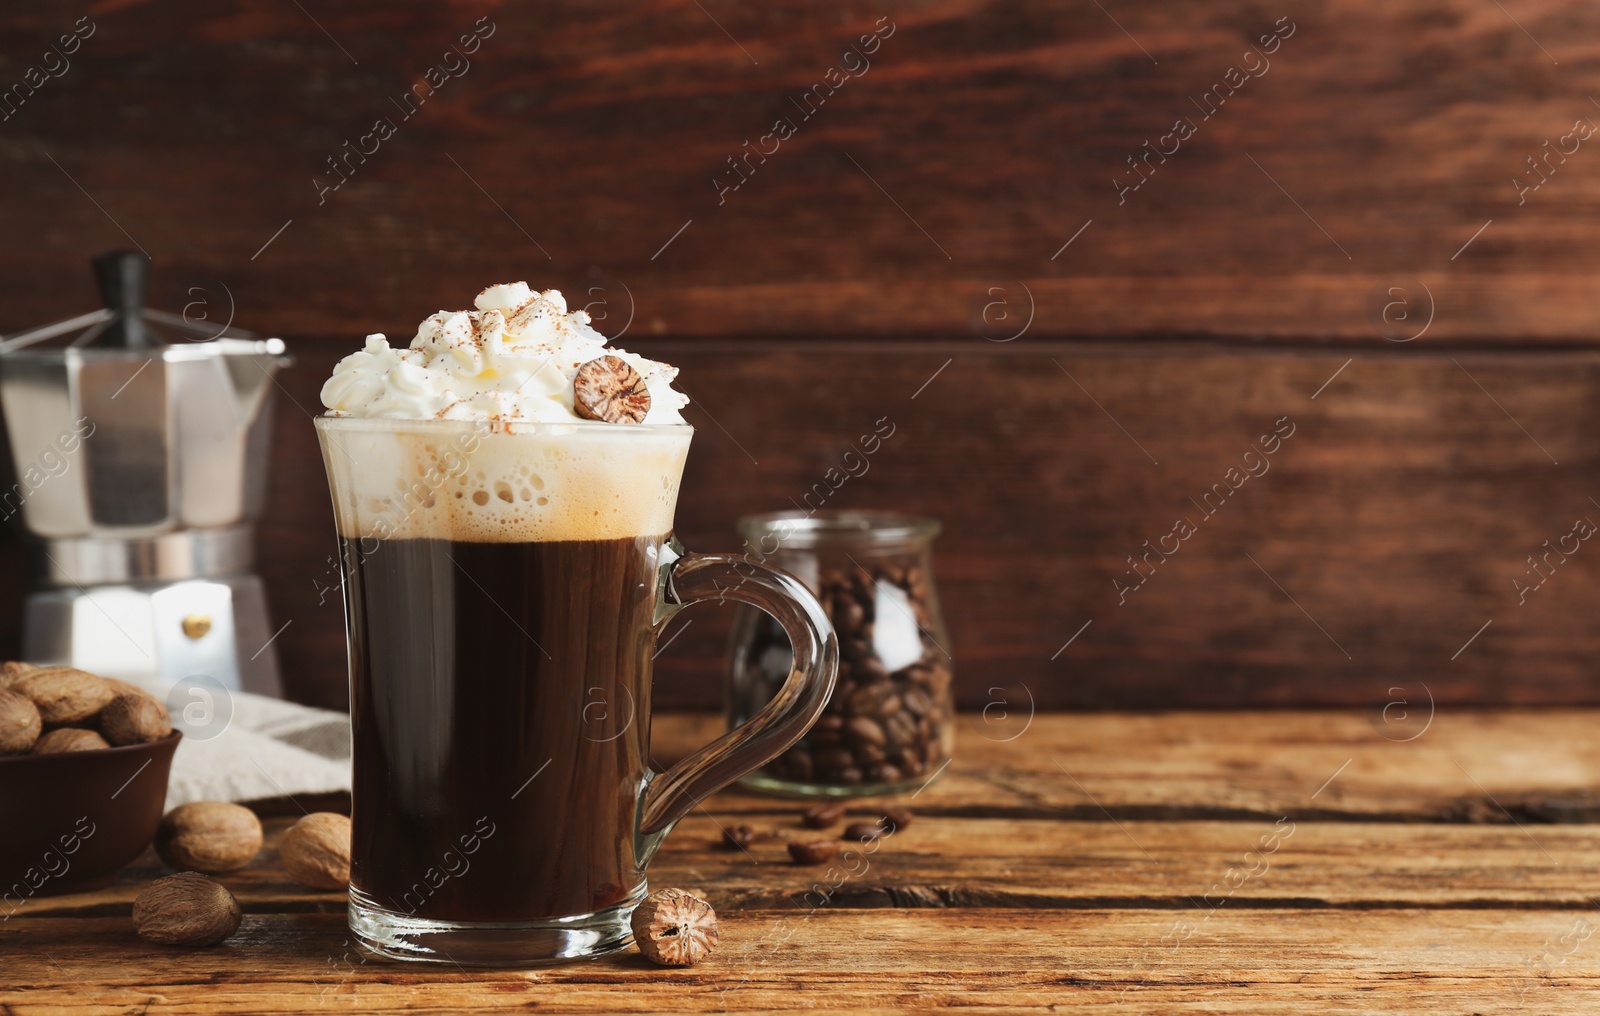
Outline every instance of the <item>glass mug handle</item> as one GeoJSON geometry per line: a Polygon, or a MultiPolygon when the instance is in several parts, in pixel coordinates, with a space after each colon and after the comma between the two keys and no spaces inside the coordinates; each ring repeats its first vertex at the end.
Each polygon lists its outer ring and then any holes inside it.
{"type": "Polygon", "coordinates": [[[683,553],[674,540],[669,549],[682,555],[666,564],[657,611],[657,631],[672,616],[691,603],[712,600],[746,603],[771,615],[785,629],[793,650],[793,669],[777,695],[750,719],[651,779],[641,802],[638,824],[641,864],[646,864],[671,826],[706,797],[766,764],[801,738],[821,714],[837,678],[838,646],[835,634],[817,598],[796,577],[749,558],[737,555],[683,553]]]}

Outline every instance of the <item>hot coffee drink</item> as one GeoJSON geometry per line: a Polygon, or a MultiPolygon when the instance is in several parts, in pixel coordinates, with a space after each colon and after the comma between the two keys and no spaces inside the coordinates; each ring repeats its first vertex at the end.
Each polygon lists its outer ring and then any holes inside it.
{"type": "Polygon", "coordinates": [[[535,294],[519,283],[480,293],[477,312],[437,315],[424,323],[409,349],[394,350],[378,335],[341,364],[322,392],[331,414],[317,421],[334,498],[349,641],[353,751],[351,925],[365,946],[394,957],[518,966],[603,952],[628,943],[628,915],[646,891],[644,869],[671,824],[704,796],[761,765],[799,738],[820,712],[835,672],[837,651],[821,608],[796,580],[741,560],[683,553],[671,537],[679,482],[692,433],[677,411],[688,401],[670,387],[675,369],[612,349],[553,293],[535,294]],[[650,760],[651,663],[660,626],[685,603],[714,596],[739,600],[773,613],[797,645],[791,692],[744,727],[659,775],[650,760]]]}

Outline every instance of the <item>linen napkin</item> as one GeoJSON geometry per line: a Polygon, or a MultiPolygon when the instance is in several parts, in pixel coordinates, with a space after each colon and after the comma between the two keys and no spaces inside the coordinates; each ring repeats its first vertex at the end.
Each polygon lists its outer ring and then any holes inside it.
{"type": "Polygon", "coordinates": [[[220,708],[186,715],[181,701],[170,701],[174,725],[186,733],[174,756],[166,799],[166,809],[195,800],[244,801],[351,790],[349,717],[345,714],[238,691],[227,692],[227,716],[220,708]]]}

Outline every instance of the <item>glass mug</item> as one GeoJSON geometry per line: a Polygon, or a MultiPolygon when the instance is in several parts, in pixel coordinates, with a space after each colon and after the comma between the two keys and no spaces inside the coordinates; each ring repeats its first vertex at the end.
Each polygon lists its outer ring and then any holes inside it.
{"type": "Polygon", "coordinates": [[[802,737],[821,713],[835,681],[839,648],[819,601],[793,576],[742,557],[685,553],[672,536],[673,513],[692,430],[689,426],[415,421],[325,417],[316,419],[338,527],[350,669],[353,768],[350,926],[364,946],[387,957],[466,964],[523,966],[598,955],[629,944],[631,913],[647,891],[645,869],[672,825],[703,798],[766,764],[802,737]],[[748,604],[775,617],[795,647],[793,671],[777,696],[744,724],[660,773],[650,759],[651,665],[659,632],[684,605],[709,598],[748,604]]]}

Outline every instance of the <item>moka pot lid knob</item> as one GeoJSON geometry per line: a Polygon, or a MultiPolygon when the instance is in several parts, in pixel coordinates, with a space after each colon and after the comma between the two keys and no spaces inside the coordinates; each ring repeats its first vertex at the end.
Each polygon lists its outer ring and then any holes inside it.
{"type": "Polygon", "coordinates": [[[156,344],[143,321],[148,290],[150,258],[138,251],[119,250],[106,253],[93,260],[93,267],[103,302],[113,315],[93,341],[94,346],[133,349],[147,349],[156,344]]]}

